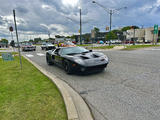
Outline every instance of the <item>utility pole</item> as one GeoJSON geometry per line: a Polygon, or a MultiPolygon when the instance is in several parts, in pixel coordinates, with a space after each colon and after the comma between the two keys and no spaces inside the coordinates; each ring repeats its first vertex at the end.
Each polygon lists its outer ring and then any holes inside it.
{"type": "Polygon", "coordinates": [[[13,10],[14,21],[15,25],[16,35],[18,47],[19,56],[21,69],[22,71],[22,64],[21,55],[19,42],[17,29],[16,18],[15,10],[13,10]]]}
{"type": "Polygon", "coordinates": [[[112,15],[113,13],[111,9],[109,15],[110,13],[110,33],[112,29],[112,15]]]}
{"type": "MultiPolygon", "coordinates": [[[[109,13],[110,19],[110,32],[109,30],[110,36],[111,37],[112,23],[112,16],[116,11],[120,11],[122,9],[126,9],[128,7],[124,7],[116,9],[109,9],[95,1],[92,1],[92,3],[96,4],[101,7],[106,11],[107,11],[108,15],[109,13]]],[[[112,39],[110,38],[109,39],[109,46],[111,44],[110,40],[112,39]]]]}
{"type": "Polygon", "coordinates": [[[81,7],[80,9],[80,43],[82,46],[82,24],[81,11],[81,7]]]}
{"type": "Polygon", "coordinates": [[[110,32],[109,38],[110,36],[109,41],[109,47],[111,44],[111,36],[112,24],[112,14],[113,14],[112,10],[109,11],[110,17],[110,29],[109,34],[110,32]]]}

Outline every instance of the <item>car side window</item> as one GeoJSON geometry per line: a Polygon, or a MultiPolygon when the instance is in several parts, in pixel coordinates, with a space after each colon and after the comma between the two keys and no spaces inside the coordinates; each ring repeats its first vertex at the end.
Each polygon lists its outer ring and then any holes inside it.
{"type": "Polygon", "coordinates": [[[60,50],[61,49],[57,49],[53,52],[58,55],[60,50]]]}

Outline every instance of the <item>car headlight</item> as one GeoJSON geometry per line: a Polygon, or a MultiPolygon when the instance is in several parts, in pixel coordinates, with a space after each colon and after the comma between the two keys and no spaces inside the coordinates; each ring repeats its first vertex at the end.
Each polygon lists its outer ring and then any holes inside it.
{"type": "Polygon", "coordinates": [[[81,59],[75,59],[74,61],[79,64],[83,65],[84,63],[85,62],[81,59]]]}
{"type": "Polygon", "coordinates": [[[108,57],[105,55],[104,55],[100,58],[106,59],[104,60],[109,61],[108,57]]]}

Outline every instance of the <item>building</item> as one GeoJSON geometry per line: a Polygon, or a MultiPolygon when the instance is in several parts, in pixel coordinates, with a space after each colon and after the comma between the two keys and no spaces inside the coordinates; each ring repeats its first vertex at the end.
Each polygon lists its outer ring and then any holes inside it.
{"type": "MultiPolygon", "coordinates": [[[[160,36],[160,34],[156,35],[153,34],[154,28],[155,27],[149,27],[151,28],[139,29],[133,29],[127,30],[126,39],[129,40],[133,40],[133,39],[137,41],[138,42],[147,42],[145,43],[152,42],[154,40],[158,40],[158,39],[160,36]]],[[[157,29],[159,30],[158,33],[160,33],[160,27],[157,29]]]]}
{"type": "MultiPolygon", "coordinates": [[[[88,33],[82,34],[82,43],[95,43],[102,40],[103,41],[107,40],[106,39],[106,36],[108,32],[100,32],[96,33],[93,29],[91,32],[92,33],[88,33]]],[[[76,36],[76,40],[79,44],[80,39],[80,35],[75,35],[76,36]]]]}

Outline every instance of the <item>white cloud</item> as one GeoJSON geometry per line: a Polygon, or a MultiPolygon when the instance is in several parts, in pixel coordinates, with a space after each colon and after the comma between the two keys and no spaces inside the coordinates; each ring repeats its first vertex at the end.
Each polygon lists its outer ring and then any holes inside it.
{"type": "Polygon", "coordinates": [[[44,5],[43,3],[42,8],[44,9],[51,10],[52,8],[52,7],[48,5],[44,5]]]}
{"type": "Polygon", "coordinates": [[[79,3],[79,0],[62,0],[63,5],[67,6],[68,7],[77,7],[79,3]]]}
{"type": "MultiPolygon", "coordinates": [[[[16,0],[4,0],[0,5],[0,28],[1,30],[0,35],[9,35],[8,28],[10,25],[14,26],[13,21],[12,9],[16,9],[16,13],[18,28],[18,32],[21,34],[31,35],[36,34],[33,36],[40,36],[47,37],[47,31],[49,30],[52,35],[53,36],[57,34],[66,35],[76,33],[78,34],[79,24],[79,11],[78,6],[82,6],[82,28],[83,32],[90,32],[94,25],[98,27],[102,30],[100,31],[105,31],[105,27],[109,25],[109,16],[104,9],[92,3],[92,0],[31,0],[22,0],[24,1],[16,0]]],[[[155,24],[160,24],[160,16],[156,12],[158,11],[160,4],[160,0],[95,0],[98,2],[108,8],[118,8],[126,6],[128,7],[127,10],[122,10],[117,14],[113,14],[113,26],[137,25],[150,25],[155,24]]],[[[20,37],[24,35],[20,35],[20,37]]]]}
{"type": "Polygon", "coordinates": [[[59,32],[67,32],[67,27],[63,26],[65,25],[59,24],[51,24],[50,26],[49,24],[49,29],[55,29],[59,32]]]}

